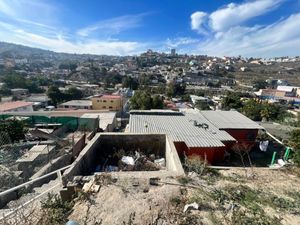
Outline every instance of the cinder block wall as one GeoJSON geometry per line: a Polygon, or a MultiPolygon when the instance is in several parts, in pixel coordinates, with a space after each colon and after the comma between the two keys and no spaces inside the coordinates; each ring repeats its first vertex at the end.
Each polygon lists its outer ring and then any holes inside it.
{"type": "Polygon", "coordinates": [[[89,175],[93,172],[96,162],[100,155],[105,156],[113,152],[113,148],[118,149],[124,149],[125,152],[139,150],[147,154],[154,154],[160,157],[166,158],[167,168],[168,171],[175,172],[179,173],[181,175],[184,173],[178,156],[175,148],[172,142],[168,140],[167,136],[163,134],[140,134],[118,133],[99,133],[91,140],[81,152],[78,157],[73,163],[71,168],[66,171],[63,176],[63,184],[66,185],[67,181],[71,179],[73,176],[82,175],[89,175]]]}

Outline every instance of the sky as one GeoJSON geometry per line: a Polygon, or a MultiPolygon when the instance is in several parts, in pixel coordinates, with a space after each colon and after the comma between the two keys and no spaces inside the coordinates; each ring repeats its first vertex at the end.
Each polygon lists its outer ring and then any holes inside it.
{"type": "Polygon", "coordinates": [[[234,0],[230,1],[218,0],[71,0],[0,0],[0,41],[8,42],[60,52],[117,55],[136,55],[151,49],[161,52],[169,52],[173,47],[180,53],[219,56],[231,56],[258,57],[266,58],[280,56],[293,56],[300,55],[300,0],[234,0]]]}

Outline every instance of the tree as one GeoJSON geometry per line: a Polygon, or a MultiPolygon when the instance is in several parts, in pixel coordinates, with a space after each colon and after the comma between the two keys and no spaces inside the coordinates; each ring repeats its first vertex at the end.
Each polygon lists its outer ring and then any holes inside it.
{"type": "Polygon", "coordinates": [[[152,97],[149,92],[139,90],[135,92],[134,97],[133,95],[130,99],[130,109],[139,109],[143,110],[156,109],[162,109],[163,107],[163,99],[159,95],[155,95],[152,97]]]}
{"type": "Polygon", "coordinates": [[[242,112],[249,118],[255,121],[260,121],[262,118],[261,110],[262,110],[261,104],[253,99],[249,99],[245,104],[242,109],[242,112]]]}
{"type": "Polygon", "coordinates": [[[291,132],[290,135],[288,142],[289,146],[291,146],[293,151],[292,154],[293,161],[299,165],[300,165],[300,129],[296,129],[291,132]]]}
{"type": "Polygon", "coordinates": [[[240,109],[242,106],[242,101],[240,99],[240,95],[238,93],[232,92],[228,92],[225,98],[222,99],[221,104],[222,102],[222,107],[227,110],[234,109],[240,109]]]}
{"type": "Polygon", "coordinates": [[[27,88],[26,84],[26,80],[22,75],[14,73],[10,73],[12,74],[7,74],[7,75],[3,77],[2,81],[6,84],[8,88],[27,88]]]}
{"type": "Polygon", "coordinates": [[[24,125],[24,123],[25,122],[14,119],[12,120],[1,120],[0,123],[0,131],[3,132],[7,133],[9,135],[10,139],[12,142],[17,141],[24,139],[25,136],[24,136],[27,131],[27,130],[24,125]]]}
{"type": "Polygon", "coordinates": [[[1,86],[3,87],[0,88],[0,94],[3,96],[7,96],[11,95],[11,89],[6,86],[8,85],[5,84],[1,86]]]}
{"type": "Polygon", "coordinates": [[[29,92],[32,93],[42,93],[45,91],[41,88],[40,88],[36,82],[29,80],[26,81],[26,86],[29,92]]]}
{"type": "Polygon", "coordinates": [[[245,115],[251,119],[256,121],[260,121],[263,119],[267,120],[280,121],[284,120],[288,115],[288,114],[285,108],[279,105],[275,104],[270,104],[266,102],[263,103],[250,99],[245,104],[242,109],[242,111],[245,115]]]}
{"type": "Polygon", "coordinates": [[[135,90],[137,89],[139,84],[137,80],[129,76],[125,76],[122,80],[122,86],[126,88],[132,88],[130,89],[135,90]]]}
{"type": "Polygon", "coordinates": [[[163,109],[164,105],[163,103],[163,99],[162,97],[158,95],[154,95],[152,98],[152,108],[155,109],[163,109]]]}
{"type": "Polygon", "coordinates": [[[149,76],[148,76],[144,73],[142,73],[138,78],[139,84],[141,85],[145,85],[149,84],[150,81],[149,76]]]}
{"type": "Polygon", "coordinates": [[[181,83],[177,83],[174,81],[168,84],[166,89],[166,93],[168,97],[172,97],[184,95],[186,87],[186,85],[182,83],[180,84],[181,83]]]}
{"type": "Polygon", "coordinates": [[[268,83],[264,80],[255,80],[253,83],[253,87],[257,90],[264,89],[267,87],[268,83]]]}
{"type": "Polygon", "coordinates": [[[47,96],[51,99],[51,103],[54,105],[56,105],[61,102],[65,99],[65,97],[64,93],[61,92],[57,86],[50,86],[47,92],[47,96]]]}
{"type": "Polygon", "coordinates": [[[107,69],[105,67],[101,67],[100,71],[101,75],[106,76],[107,74],[107,69]]]}
{"type": "Polygon", "coordinates": [[[209,104],[207,102],[201,101],[197,101],[195,105],[195,109],[196,108],[200,110],[210,110],[209,104]]]}
{"type": "Polygon", "coordinates": [[[157,88],[157,93],[162,94],[164,94],[166,92],[166,88],[165,85],[160,83],[157,88]]]}
{"type": "Polygon", "coordinates": [[[65,95],[65,99],[68,100],[78,100],[83,98],[83,92],[77,88],[75,87],[70,87],[67,91],[66,89],[65,95]]]}
{"type": "Polygon", "coordinates": [[[77,67],[77,63],[75,62],[63,62],[65,63],[61,63],[59,66],[59,69],[68,69],[72,71],[73,72],[75,71],[77,67]]]}

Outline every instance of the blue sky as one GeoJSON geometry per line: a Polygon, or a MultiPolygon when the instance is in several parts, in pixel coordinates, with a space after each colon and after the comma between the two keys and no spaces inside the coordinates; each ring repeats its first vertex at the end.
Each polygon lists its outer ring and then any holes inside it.
{"type": "Polygon", "coordinates": [[[300,0],[250,0],[246,1],[204,0],[58,0],[0,0],[0,41],[15,43],[61,52],[118,55],[134,55],[145,51],[150,48],[159,51],[167,52],[172,48],[176,48],[178,52],[190,54],[204,54],[216,56],[237,56],[237,55],[258,57],[289,56],[300,55],[300,0]]]}

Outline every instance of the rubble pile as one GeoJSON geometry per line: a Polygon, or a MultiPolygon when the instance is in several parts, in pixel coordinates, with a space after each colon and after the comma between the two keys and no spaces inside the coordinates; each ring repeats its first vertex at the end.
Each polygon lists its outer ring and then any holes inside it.
{"type": "Polygon", "coordinates": [[[95,172],[103,172],[126,171],[156,171],[160,170],[165,169],[166,165],[166,161],[165,158],[162,158],[154,154],[151,154],[147,155],[138,150],[133,152],[126,152],[122,149],[118,151],[114,151],[114,154],[108,155],[109,156],[98,165],[97,166],[95,172]]]}

